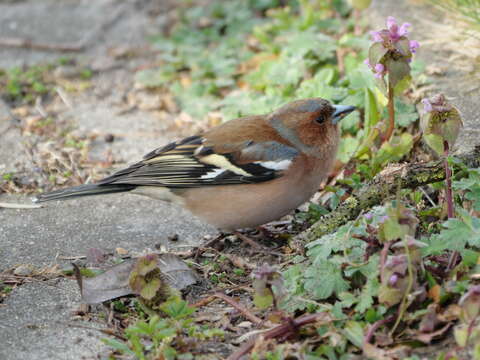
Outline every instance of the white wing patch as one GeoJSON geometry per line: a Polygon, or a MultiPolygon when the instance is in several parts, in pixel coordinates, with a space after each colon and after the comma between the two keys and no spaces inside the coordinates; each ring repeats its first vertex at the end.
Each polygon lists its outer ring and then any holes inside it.
{"type": "Polygon", "coordinates": [[[276,161],[258,161],[254,163],[266,168],[277,171],[286,170],[291,165],[292,161],[288,159],[282,159],[284,160],[276,161]]]}
{"type": "Polygon", "coordinates": [[[210,179],[215,178],[227,170],[219,168],[212,170],[205,174],[200,177],[202,179],[210,179]]]}
{"type": "Polygon", "coordinates": [[[216,154],[212,154],[201,158],[201,162],[215,166],[222,169],[223,170],[229,170],[238,175],[245,176],[253,176],[241,168],[240,168],[231,163],[225,156],[223,156],[216,154]]]}

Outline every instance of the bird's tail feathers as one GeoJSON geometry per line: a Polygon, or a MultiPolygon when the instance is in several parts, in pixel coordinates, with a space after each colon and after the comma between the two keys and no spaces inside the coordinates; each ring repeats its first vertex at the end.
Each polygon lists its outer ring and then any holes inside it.
{"type": "Polygon", "coordinates": [[[44,202],[54,200],[63,200],[71,198],[78,197],[96,195],[129,191],[134,189],[137,186],[126,184],[104,184],[100,185],[94,184],[89,184],[83,185],[58,190],[43,194],[40,194],[33,198],[33,202],[44,202]]]}

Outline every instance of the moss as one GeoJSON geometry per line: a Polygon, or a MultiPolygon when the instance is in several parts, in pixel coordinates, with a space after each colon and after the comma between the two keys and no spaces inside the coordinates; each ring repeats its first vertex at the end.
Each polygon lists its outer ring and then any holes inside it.
{"type": "MultiPolygon", "coordinates": [[[[333,232],[339,227],[350,221],[355,219],[362,211],[366,211],[375,206],[381,203],[400,189],[413,189],[423,185],[434,183],[445,180],[445,173],[442,159],[427,163],[417,163],[408,165],[393,173],[386,179],[380,174],[376,176],[373,180],[347,198],[336,210],[322,217],[309,229],[292,239],[292,243],[296,248],[303,247],[302,243],[313,241],[326,234],[333,232]]],[[[480,164],[480,148],[476,148],[473,153],[461,156],[453,168],[458,172],[457,174],[458,178],[466,176],[467,172],[461,171],[466,165],[470,167],[478,167],[480,164]]]]}

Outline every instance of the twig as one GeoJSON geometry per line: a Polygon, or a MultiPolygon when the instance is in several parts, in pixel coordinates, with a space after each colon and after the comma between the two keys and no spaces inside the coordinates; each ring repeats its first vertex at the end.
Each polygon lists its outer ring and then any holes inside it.
{"type": "Polygon", "coordinates": [[[212,295],[205,298],[201,299],[195,303],[191,304],[192,307],[199,308],[207,305],[216,299],[216,297],[212,295]]]}
{"type": "Polygon", "coordinates": [[[77,260],[84,259],[87,257],[85,256],[60,256],[56,257],[56,259],[65,260],[77,260]]]}
{"type": "MultiPolygon", "coordinates": [[[[353,192],[336,210],[322,217],[309,229],[298,235],[294,240],[300,242],[309,242],[315,240],[324,235],[334,231],[349,221],[355,219],[363,211],[365,211],[379,204],[386,199],[397,193],[398,189],[413,189],[423,185],[439,182],[445,180],[445,173],[442,159],[426,163],[397,164],[389,166],[379,174],[370,182],[358,190],[353,192]]],[[[456,157],[469,167],[480,167],[480,147],[477,147],[473,152],[456,157]]],[[[466,176],[466,173],[458,172],[458,177],[466,176]]],[[[460,170],[462,169],[462,165],[454,165],[460,170]]]]}
{"type": "MultiPolygon", "coordinates": [[[[263,339],[270,339],[280,337],[285,338],[293,334],[302,326],[319,321],[328,316],[326,313],[317,313],[315,314],[310,314],[302,316],[296,319],[289,319],[286,324],[282,324],[275,327],[263,333],[262,336],[263,339]]],[[[239,349],[228,357],[227,360],[238,360],[245,355],[255,346],[256,338],[250,340],[239,348],[239,349]]]]}
{"type": "Polygon", "coordinates": [[[59,96],[60,98],[67,107],[71,109],[72,108],[72,104],[68,97],[61,87],[56,87],[55,90],[59,96]]]}
{"type": "Polygon", "coordinates": [[[123,341],[127,341],[127,340],[124,336],[117,334],[114,330],[110,329],[104,329],[93,327],[83,325],[79,324],[65,323],[67,326],[72,327],[80,328],[90,330],[95,330],[103,333],[109,335],[113,336],[123,341]]]}
{"type": "Polygon", "coordinates": [[[388,323],[394,320],[396,315],[392,315],[388,317],[377,321],[372,324],[368,330],[364,338],[364,344],[371,343],[371,340],[375,332],[379,327],[388,323]]]}
{"type": "Polygon", "coordinates": [[[0,202],[0,208],[20,209],[33,209],[42,208],[42,205],[32,204],[26,204],[12,203],[8,203],[0,202]]]}
{"type": "Polygon", "coordinates": [[[430,203],[433,207],[436,207],[437,205],[428,194],[423,188],[424,187],[419,187],[420,190],[430,203]]]}
{"type": "Polygon", "coordinates": [[[389,247],[390,247],[392,243],[390,240],[389,242],[385,242],[380,254],[380,271],[382,272],[384,269],[388,253],[389,247]]]}
{"type": "Polygon", "coordinates": [[[19,48],[25,48],[29,49],[49,51],[70,52],[79,52],[83,50],[85,46],[81,43],[71,44],[56,44],[37,42],[27,39],[7,37],[2,37],[0,40],[0,46],[19,48]]]}
{"type": "Polygon", "coordinates": [[[251,247],[259,249],[263,249],[263,246],[262,246],[247,236],[244,235],[237,231],[235,231],[234,234],[240,239],[251,246],[251,247]]]}
{"type": "Polygon", "coordinates": [[[249,320],[257,325],[261,324],[264,321],[258,317],[250,312],[247,308],[242,305],[226,295],[220,292],[216,292],[213,296],[219,298],[223,300],[232,306],[240,312],[249,320]]]}
{"type": "Polygon", "coordinates": [[[408,246],[408,241],[406,237],[404,239],[405,252],[407,256],[408,283],[401,303],[399,307],[398,315],[394,325],[390,332],[390,337],[392,337],[395,331],[403,317],[404,313],[408,307],[407,300],[413,286],[413,266],[409,247],[408,246]]]}

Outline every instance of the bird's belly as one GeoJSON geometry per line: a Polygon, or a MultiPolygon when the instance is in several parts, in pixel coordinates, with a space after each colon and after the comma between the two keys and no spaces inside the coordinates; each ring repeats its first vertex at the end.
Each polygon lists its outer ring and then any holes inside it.
{"type": "Polygon", "coordinates": [[[184,193],[185,205],[191,212],[207,222],[221,229],[228,230],[258,226],[277,219],[287,214],[308,200],[317,189],[318,184],[307,184],[303,182],[292,184],[278,181],[275,185],[269,182],[259,184],[216,186],[202,189],[202,191],[188,190],[184,193]]]}

